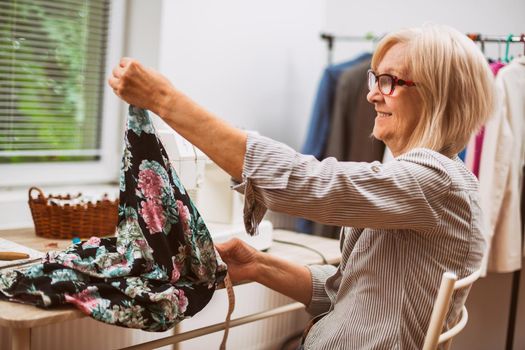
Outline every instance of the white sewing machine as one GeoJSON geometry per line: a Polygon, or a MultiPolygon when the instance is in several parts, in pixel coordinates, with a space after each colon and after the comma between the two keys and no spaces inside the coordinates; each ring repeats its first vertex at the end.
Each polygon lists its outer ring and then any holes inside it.
{"type": "MultiPolygon", "coordinates": [[[[259,250],[268,249],[272,243],[273,226],[269,221],[263,220],[259,226],[259,235],[251,236],[246,233],[243,222],[243,196],[230,188],[230,176],[209,159],[205,154],[170,128],[158,125],[157,129],[158,134],[180,179],[205,221],[215,242],[222,242],[234,237],[240,238],[259,250]]],[[[157,125],[160,118],[155,118],[157,125]]]]}

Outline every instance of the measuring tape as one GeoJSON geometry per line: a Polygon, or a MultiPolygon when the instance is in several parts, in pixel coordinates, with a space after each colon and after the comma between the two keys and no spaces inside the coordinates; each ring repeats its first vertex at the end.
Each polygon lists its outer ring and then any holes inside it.
{"type": "Polygon", "coordinates": [[[226,344],[229,332],[231,318],[231,314],[233,313],[235,306],[235,297],[231,280],[227,272],[224,282],[225,287],[227,292],[228,300],[228,310],[225,322],[225,326],[223,338],[220,346],[220,350],[226,350],[226,344]]]}

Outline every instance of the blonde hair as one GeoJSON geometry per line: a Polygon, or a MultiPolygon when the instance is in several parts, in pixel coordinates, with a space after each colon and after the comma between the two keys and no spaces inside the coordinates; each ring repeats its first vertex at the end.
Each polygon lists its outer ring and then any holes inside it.
{"type": "Polygon", "coordinates": [[[495,100],[495,89],[493,75],[485,58],[474,42],[465,35],[450,27],[438,25],[426,25],[422,27],[403,29],[389,34],[380,41],[372,59],[372,69],[376,69],[388,50],[396,44],[405,44],[407,52],[404,70],[410,76],[400,77],[415,81],[417,90],[422,99],[422,115],[404,150],[420,147],[428,148],[450,156],[460,152],[468,142],[472,134],[482,126],[493,112],[495,100]]]}

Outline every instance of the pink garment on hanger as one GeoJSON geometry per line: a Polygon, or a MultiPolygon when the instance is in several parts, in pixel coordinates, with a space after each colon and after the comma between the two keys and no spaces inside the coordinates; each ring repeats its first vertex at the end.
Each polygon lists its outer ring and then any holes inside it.
{"type": "MultiPolygon", "coordinates": [[[[470,168],[476,177],[479,178],[479,173],[481,157],[482,153],[484,136],[485,132],[485,128],[484,125],[475,137],[474,146],[473,152],[474,150],[472,167],[470,168]]],[[[497,61],[489,64],[489,66],[494,75],[496,76],[499,70],[507,65],[501,61],[497,61]]]]}
{"type": "Polygon", "coordinates": [[[502,62],[501,61],[497,61],[489,64],[489,66],[494,75],[495,76],[496,76],[499,70],[507,64],[505,64],[502,62]]]}
{"type": "Polygon", "coordinates": [[[481,157],[482,150],[485,131],[485,126],[483,126],[475,137],[474,154],[474,158],[472,167],[472,171],[474,175],[478,178],[479,178],[479,172],[481,157]]]}

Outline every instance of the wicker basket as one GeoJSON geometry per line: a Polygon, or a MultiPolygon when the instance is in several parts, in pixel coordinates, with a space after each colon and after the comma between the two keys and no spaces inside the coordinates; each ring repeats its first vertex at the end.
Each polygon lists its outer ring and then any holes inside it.
{"type": "Polygon", "coordinates": [[[30,199],[28,201],[34,222],[36,235],[47,238],[62,239],[68,239],[76,237],[83,238],[87,238],[93,236],[110,236],[114,235],[118,217],[118,200],[109,200],[106,195],[95,203],[90,202],[84,203],[67,204],[68,199],[73,203],[82,195],[80,193],[74,196],[68,195],[63,196],[59,195],[50,195],[46,197],[41,189],[36,187],[31,187],[28,194],[30,199]],[[38,192],[38,196],[34,198],[34,191],[38,192]],[[59,203],[53,203],[54,200],[59,203]]]}

